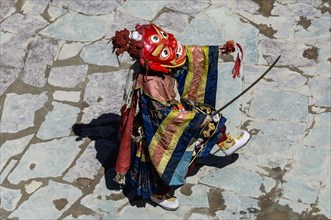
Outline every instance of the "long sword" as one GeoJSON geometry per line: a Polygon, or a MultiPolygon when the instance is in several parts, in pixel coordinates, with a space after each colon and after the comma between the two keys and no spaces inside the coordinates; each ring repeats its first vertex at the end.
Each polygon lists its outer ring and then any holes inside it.
{"type": "Polygon", "coordinates": [[[278,56],[278,57],[266,71],[255,81],[248,87],[239,94],[234,98],[222,107],[216,111],[211,114],[211,118],[212,117],[219,113],[230,105],[239,98],[243,95],[249,90],[263,78],[275,65],[277,63],[281,56],[278,56]]]}
{"type": "MultiPolygon", "coordinates": [[[[263,78],[275,65],[277,63],[281,56],[278,56],[277,58],[267,70],[257,79],[248,87],[239,94],[234,98],[222,107],[211,114],[211,117],[215,116],[217,114],[233,103],[235,101],[243,95],[249,90],[263,78]]],[[[202,146],[190,162],[189,165],[190,166],[197,157],[201,151],[204,147],[205,146],[202,146]]]]}

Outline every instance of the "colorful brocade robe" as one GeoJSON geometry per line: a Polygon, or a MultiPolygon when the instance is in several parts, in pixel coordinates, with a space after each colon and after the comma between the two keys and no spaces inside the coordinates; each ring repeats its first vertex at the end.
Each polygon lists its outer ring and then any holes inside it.
{"type": "MultiPolygon", "coordinates": [[[[133,181],[138,185],[146,186],[139,194],[147,195],[151,193],[153,186],[151,173],[157,173],[158,176],[165,185],[180,185],[185,183],[185,179],[195,146],[195,141],[201,136],[201,132],[205,125],[206,113],[187,103],[199,103],[201,107],[205,105],[214,109],[216,101],[218,67],[218,56],[219,50],[218,46],[186,46],[187,61],[183,67],[178,68],[177,72],[173,75],[167,75],[154,73],[142,74],[138,74],[134,87],[135,93],[135,99],[140,110],[133,120],[136,127],[142,127],[143,139],[136,143],[136,158],[134,164],[130,166],[133,171],[133,181]],[[176,100],[175,87],[176,83],[181,102],[176,100]],[[184,106],[185,110],[181,110],[180,106],[184,106]]],[[[217,135],[225,123],[226,119],[222,116],[213,133],[205,144],[203,149],[198,155],[202,157],[208,155],[215,144],[219,141],[220,137],[217,135]]],[[[129,168],[126,164],[125,169],[120,170],[121,162],[121,158],[117,162],[116,171],[120,173],[129,168]]],[[[119,156],[123,153],[122,158],[126,159],[131,154],[124,151],[121,146],[119,156]]],[[[132,131],[133,136],[138,133],[131,127],[128,135],[132,131]]],[[[131,114],[136,108],[131,106],[131,114]]]]}

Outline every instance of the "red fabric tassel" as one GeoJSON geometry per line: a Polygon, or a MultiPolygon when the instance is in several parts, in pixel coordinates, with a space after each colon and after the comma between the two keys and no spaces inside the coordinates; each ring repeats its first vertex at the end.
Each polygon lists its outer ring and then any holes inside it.
{"type": "Polygon", "coordinates": [[[243,51],[241,45],[237,43],[236,42],[234,46],[236,53],[237,51],[237,56],[236,58],[234,67],[232,71],[232,77],[234,78],[238,77],[239,79],[240,75],[240,72],[241,64],[243,57],[243,51]]]}
{"type": "Polygon", "coordinates": [[[240,44],[236,43],[233,41],[227,41],[225,45],[222,47],[223,51],[223,53],[227,54],[232,52],[236,52],[237,54],[234,67],[232,71],[232,76],[233,78],[240,77],[240,70],[241,64],[243,57],[243,52],[242,48],[240,44]]]}
{"type": "Polygon", "coordinates": [[[116,166],[115,169],[117,173],[124,174],[129,170],[130,165],[131,147],[131,143],[133,128],[134,116],[136,109],[136,99],[137,99],[135,95],[133,95],[131,105],[129,109],[126,109],[127,106],[125,105],[121,108],[121,112],[122,120],[120,130],[121,136],[121,140],[118,157],[116,162],[116,166]]]}

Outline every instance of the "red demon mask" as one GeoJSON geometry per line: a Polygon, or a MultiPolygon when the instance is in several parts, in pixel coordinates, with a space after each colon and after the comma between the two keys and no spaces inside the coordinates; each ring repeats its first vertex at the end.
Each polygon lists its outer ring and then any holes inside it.
{"type": "Polygon", "coordinates": [[[186,60],[186,55],[184,46],[178,42],[172,34],[164,31],[160,28],[153,24],[148,25],[136,25],[136,31],[131,32],[131,39],[140,41],[141,39],[143,42],[143,47],[140,52],[139,62],[143,65],[153,71],[162,72],[166,74],[169,72],[169,68],[175,68],[180,66],[184,64],[186,60]]]}

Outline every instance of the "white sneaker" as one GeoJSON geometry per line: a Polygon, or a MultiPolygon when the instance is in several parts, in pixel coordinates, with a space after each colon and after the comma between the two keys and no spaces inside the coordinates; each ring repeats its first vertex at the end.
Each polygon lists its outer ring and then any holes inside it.
{"type": "Polygon", "coordinates": [[[177,198],[168,196],[169,195],[159,195],[153,194],[150,198],[150,200],[159,205],[163,208],[170,211],[174,211],[178,209],[179,207],[179,202],[177,198]]]}
{"type": "Polygon", "coordinates": [[[247,143],[250,138],[250,134],[247,131],[243,130],[242,129],[241,134],[238,138],[232,138],[228,136],[228,139],[225,141],[219,144],[218,145],[225,154],[225,155],[229,156],[241,148],[247,143]]]}

